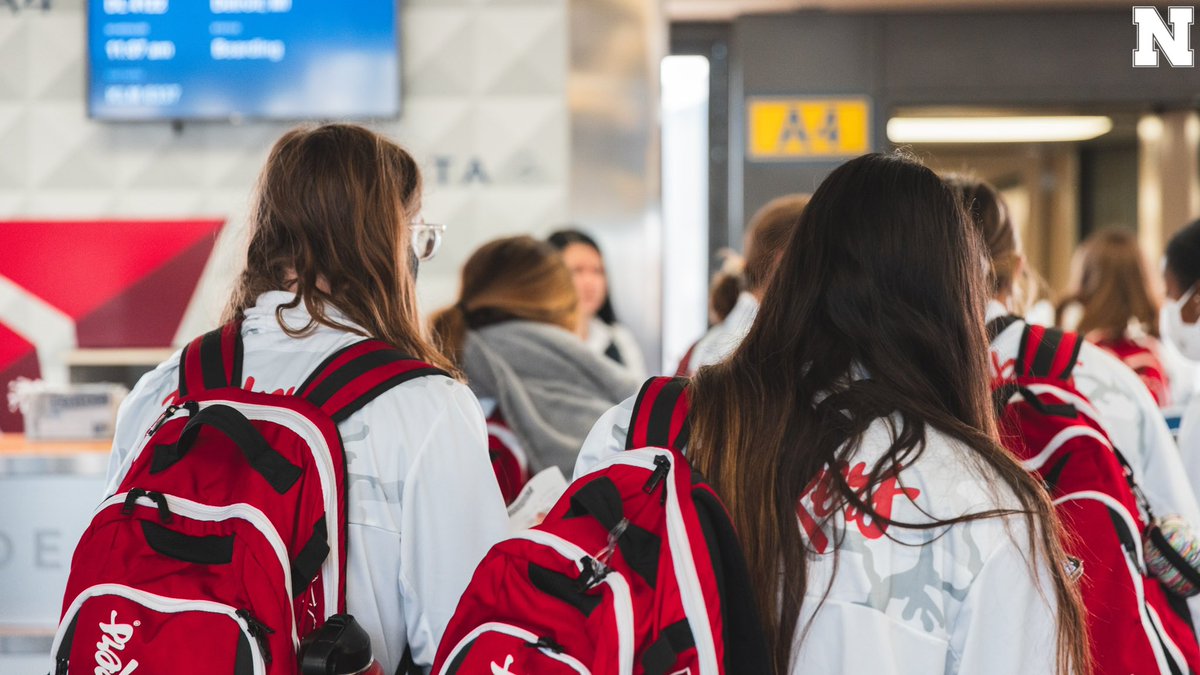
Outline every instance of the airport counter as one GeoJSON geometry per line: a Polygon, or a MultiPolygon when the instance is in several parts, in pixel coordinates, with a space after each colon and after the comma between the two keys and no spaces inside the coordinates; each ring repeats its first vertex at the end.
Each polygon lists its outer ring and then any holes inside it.
{"type": "Polygon", "coordinates": [[[60,610],[74,546],[102,497],[110,450],[110,442],[28,441],[20,434],[0,434],[0,673],[44,672],[60,610]]]}

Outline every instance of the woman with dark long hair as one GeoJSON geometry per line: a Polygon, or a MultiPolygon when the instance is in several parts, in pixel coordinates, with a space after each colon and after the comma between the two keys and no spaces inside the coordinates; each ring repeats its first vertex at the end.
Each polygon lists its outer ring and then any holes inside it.
{"type": "MultiPolygon", "coordinates": [[[[235,282],[225,319],[241,321],[244,389],[289,394],[333,354],[365,338],[376,338],[411,356],[452,371],[453,367],[423,335],[417,309],[414,268],[436,250],[439,230],[420,221],[421,175],[414,157],[390,140],[357,125],[330,124],[291,130],[275,142],[259,180],[244,269],[235,282]]],[[[460,595],[483,553],[508,532],[508,520],[489,464],[483,415],[469,388],[454,379],[439,375],[410,380],[386,391],[338,424],[347,460],[348,545],[346,606],[371,637],[371,649],[387,673],[395,672],[406,651],[417,664],[428,666],[460,595]]],[[[142,378],[119,410],[109,478],[115,488],[128,468],[123,464],[176,390],[179,379],[177,355],[142,378]]]]}
{"type": "Polygon", "coordinates": [[[644,357],[632,332],[622,323],[618,321],[611,298],[606,267],[598,243],[589,235],[577,229],[562,229],[551,234],[546,241],[562,254],[563,261],[570,272],[579,300],[579,314],[574,330],[594,352],[605,356],[621,366],[637,379],[644,378],[647,373],[644,357]]]}
{"type": "MultiPolygon", "coordinates": [[[[1086,673],[1091,671],[1078,590],[1068,576],[1057,522],[1045,491],[998,442],[987,386],[984,251],[952,191],[930,170],[905,157],[872,154],[852,160],[833,171],[813,195],[784,250],[751,331],[729,359],[700,370],[690,385],[692,430],[688,450],[693,465],[709,479],[730,509],[744,547],[777,673],[1086,673]]],[[[621,449],[630,401],[602,417],[587,443],[576,472],[621,449]]]]}

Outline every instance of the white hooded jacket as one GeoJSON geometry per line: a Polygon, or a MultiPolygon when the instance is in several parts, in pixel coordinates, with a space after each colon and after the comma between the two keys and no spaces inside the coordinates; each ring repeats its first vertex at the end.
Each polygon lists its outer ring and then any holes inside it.
{"type": "MultiPolygon", "coordinates": [[[[428,667],[433,662],[438,642],[475,568],[490,546],[509,534],[507,515],[488,457],[485,424],[478,402],[466,386],[443,376],[428,376],[406,382],[381,395],[339,425],[348,463],[348,510],[347,609],[370,634],[374,654],[388,674],[395,671],[407,645],[417,663],[428,667]]],[[[329,355],[363,337],[320,325],[308,336],[297,339],[286,335],[275,318],[275,308],[295,297],[290,292],[274,291],[260,295],[255,306],[247,310],[243,326],[245,387],[254,391],[283,392],[300,384],[329,355]]],[[[127,469],[126,458],[178,387],[177,355],[143,377],[120,408],[109,471],[109,493],[114,491],[127,469]]],[[[303,304],[282,314],[288,326],[299,329],[309,322],[303,304]]],[[[327,308],[331,319],[349,325],[349,321],[335,310],[327,308]]]]}

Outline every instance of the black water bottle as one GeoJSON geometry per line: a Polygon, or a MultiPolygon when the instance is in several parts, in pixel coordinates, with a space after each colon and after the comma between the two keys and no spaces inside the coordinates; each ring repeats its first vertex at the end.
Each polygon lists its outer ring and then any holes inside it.
{"type": "Polygon", "coordinates": [[[322,627],[305,638],[300,644],[300,675],[371,675],[377,672],[382,674],[381,668],[373,659],[369,636],[350,614],[336,614],[328,619],[322,627]]]}

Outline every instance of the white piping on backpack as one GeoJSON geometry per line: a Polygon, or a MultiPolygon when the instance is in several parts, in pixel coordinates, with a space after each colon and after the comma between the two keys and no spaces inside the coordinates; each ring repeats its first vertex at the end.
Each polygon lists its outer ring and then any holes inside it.
{"type": "MultiPolygon", "coordinates": [[[[445,675],[448,669],[460,652],[482,634],[489,632],[494,632],[512,636],[531,644],[536,644],[540,637],[526,629],[499,622],[488,622],[478,626],[460,640],[448,656],[438,675],[445,675]]],[[[582,675],[590,675],[590,671],[580,662],[572,656],[565,654],[561,654],[547,648],[539,647],[540,651],[545,655],[566,665],[582,675]]],[[[512,662],[506,662],[503,667],[507,669],[512,662]]]]}
{"type": "MultiPolygon", "coordinates": [[[[202,600],[185,600],[157,595],[119,584],[99,584],[86,589],[77,596],[65,613],[55,637],[51,651],[52,660],[57,656],[66,630],[74,620],[83,602],[91,598],[103,595],[112,595],[125,598],[161,613],[177,613],[199,611],[225,615],[236,622],[250,645],[252,671],[254,675],[264,675],[265,669],[263,658],[257,640],[251,632],[248,625],[236,612],[234,608],[226,604],[202,600]]],[[[49,672],[55,672],[55,665],[53,661],[49,672]]]]}

